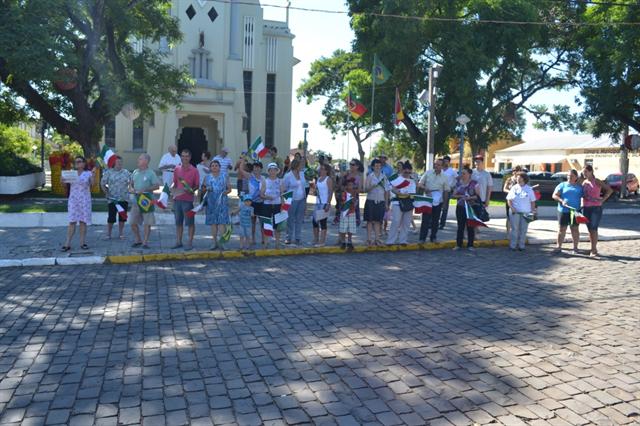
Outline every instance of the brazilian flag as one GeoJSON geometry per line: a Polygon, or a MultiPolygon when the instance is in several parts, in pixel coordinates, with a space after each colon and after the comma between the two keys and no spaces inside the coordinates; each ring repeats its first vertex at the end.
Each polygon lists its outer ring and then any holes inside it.
{"type": "Polygon", "coordinates": [[[154,211],[154,208],[153,197],[151,193],[143,193],[137,195],[137,204],[142,212],[145,213],[149,213],[154,211]]]}
{"type": "Polygon", "coordinates": [[[232,225],[227,225],[226,228],[225,232],[223,233],[219,239],[218,244],[221,245],[228,243],[230,241],[232,233],[232,225]]]}

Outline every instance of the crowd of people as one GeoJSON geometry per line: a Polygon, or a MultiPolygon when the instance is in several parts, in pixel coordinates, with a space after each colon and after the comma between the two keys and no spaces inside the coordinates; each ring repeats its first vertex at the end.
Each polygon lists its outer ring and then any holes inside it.
{"type": "MultiPolygon", "coordinates": [[[[114,226],[117,222],[118,238],[124,239],[124,224],[129,220],[134,240],[132,246],[148,249],[152,227],[156,224],[155,208],[172,209],[175,218],[176,240],[173,249],[192,250],[195,233],[195,215],[202,210],[212,238],[211,250],[223,250],[234,228],[239,237],[241,249],[311,245],[318,247],[327,246],[329,222],[338,227],[337,244],[344,249],[353,249],[353,236],[359,227],[366,227],[366,246],[406,245],[412,228],[418,234],[419,243],[438,242],[438,232],[446,226],[450,200],[454,200],[457,229],[455,250],[473,250],[477,231],[487,213],[494,184],[481,155],[474,158],[475,169],[464,166],[459,175],[450,165],[450,158],[446,156],[435,160],[431,169],[418,177],[409,161],[398,162],[391,167],[385,154],[379,155],[366,167],[357,159],[350,160],[348,167],[334,168],[328,156],[320,155],[317,164],[311,165],[299,152],[291,159],[278,157],[277,148],[271,147],[267,157],[260,159],[246,152],[234,163],[224,147],[212,160],[210,153],[204,151],[197,166],[192,165],[192,153],[185,148],[178,154],[176,147],[171,146],[158,165],[161,178],[149,166],[149,154],[140,154],[135,171],[130,172],[122,167],[122,159],[117,156],[114,167],[104,170],[100,184],[108,202],[107,239],[114,238],[114,226]],[[310,194],[316,196],[310,217],[313,241],[303,242],[302,233],[308,212],[307,201],[310,194]],[[232,171],[236,171],[238,201],[236,206],[229,196],[232,191],[230,176],[232,171]],[[420,209],[421,222],[419,232],[413,219],[419,203],[429,205],[420,209]],[[161,188],[164,194],[158,200],[153,193],[161,188]],[[366,198],[361,217],[361,194],[366,198]],[[185,225],[189,231],[185,242],[184,233],[185,225]]],[[[570,228],[575,251],[579,240],[578,223],[587,223],[591,245],[590,255],[597,256],[598,225],[602,216],[602,204],[613,192],[603,181],[595,178],[591,166],[586,166],[581,174],[572,169],[568,181],[558,185],[552,197],[558,202],[558,234],[556,251],[562,250],[566,229],[570,228]]],[[[507,229],[511,250],[524,250],[529,223],[537,217],[536,195],[526,173],[517,168],[506,178],[503,189],[506,194],[507,229]]],[[[68,203],[69,226],[63,251],[70,251],[77,223],[80,228],[80,248],[89,249],[86,240],[87,225],[91,224],[91,186],[95,178],[83,157],[76,157],[75,162],[78,177],[71,182],[68,203]]]]}

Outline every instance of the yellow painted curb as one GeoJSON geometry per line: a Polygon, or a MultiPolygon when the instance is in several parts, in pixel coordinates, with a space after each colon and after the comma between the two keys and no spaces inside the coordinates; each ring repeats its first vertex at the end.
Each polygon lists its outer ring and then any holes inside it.
{"type": "MultiPolygon", "coordinates": [[[[106,263],[117,264],[127,264],[145,262],[199,260],[213,260],[238,259],[256,257],[267,257],[292,256],[318,254],[340,254],[349,253],[338,247],[312,247],[308,248],[264,249],[245,251],[210,251],[179,253],[162,253],[139,255],[107,256],[106,263]]],[[[455,240],[435,243],[417,243],[404,245],[380,246],[376,247],[356,246],[350,253],[414,251],[424,251],[445,249],[455,247],[455,240]]],[[[476,247],[501,247],[508,246],[508,240],[482,240],[476,241],[476,247]]]]}

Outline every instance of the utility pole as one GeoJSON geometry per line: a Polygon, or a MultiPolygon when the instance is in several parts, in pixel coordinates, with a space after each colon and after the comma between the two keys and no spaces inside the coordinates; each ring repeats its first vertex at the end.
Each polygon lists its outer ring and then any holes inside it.
{"type": "Polygon", "coordinates": [[[629,163],[628,154],[629,150],[626,144],[627,139],[629,136],[629,127],[625,126],[623,133],[621,149],[620,166],[620,171],[622,175],[622,178],[619,197],[623,199],[627,197],[627,191],[626,182],[629,169],[629,163]]]}
{"type": "Polygon", "coordinates": [[[431,170],[433,162],[434,140],[434,135],[435,131],[434,127],[435,109],[435,97],[437,89],[437,80],[442,69],[442,66],[438,65],[430,66],[429,73],[429,83],[428,106],[428,125],[425,162],[425,171],[431,170]]]}

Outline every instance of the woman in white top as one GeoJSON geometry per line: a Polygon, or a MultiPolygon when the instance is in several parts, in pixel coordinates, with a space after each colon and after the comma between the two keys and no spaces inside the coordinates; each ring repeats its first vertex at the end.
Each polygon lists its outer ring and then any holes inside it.
{"type": "Polygon", "coordinates": [[[412,172],[412,164],[407,160],[402,167],[402,177],[410,183],[402,188],[392,187],[391,191],[394,195],[393,201],[391,201],[392,217],[392,222],[387,241],[387,245],[391,245],[397,242],[402,245],[406,245],[409,231],[413,216],[413,207],[411,202],[411,208],[407,208],[411,201],[410,194],[416,194],[416,182],[411,178],[412,172]],[[401,203],[407,207],[401,207],[401,203]]]}
{"type": "Polygon", "coordinates": [[[331,176],[331,166],[328,164],[323,164],[319,170],[319,176],[316,180],[315,188],[316,196],[316,205],[312,221],[314,237],[313,246],[325,246],[326,242],[327,228],[327,219],[329,215],[333,193],[333,182],[331,176]]]}
{"type": "Polygon", "coordinates": [[[536,198],[532,188],[528,185],[529,179],[528,175],[524,172],[519,172],[514,175],[518,181],[510,188],[506,198],[510,211],[509,221],[511,222],[510,238],[510,250],[518,249],[522,252],[525,248],[526,235],[529,221],[531,221],[536,210],[536,198]]]}
{"type": "Polygon", "coordinates": [[[302,160],[296,158],[291,162],[290,171],[284,176],[283,183],[283,192],[293,192],[292,203],[288,211],[287,230],[287,236],[285,244],[291,244],[295,241],[296,246],[301,244],[301,234],[304,215],[306,208],[306,193],[305,189],[306,183],[302,168],[303,164],[302,160]]]}
{"type": "MultiPolygon", "coordinates": [[[[267,169],[268,177],[261,183],[260,194],[261,199],[264,200],[263,212],[264,216],[271,219],[275,237],[275,248],[279,248],[280,234],[277,224],[275,222],[275,215],[280,213],[281,207],[282,181],[277,177],[280,170],[276,163],[269,163],[267,169]]],[[[267,246],[267,242],[263,242],[263,247],[267,246]]]]}
{"type": "Polygon", "coordinates": [[[364,210],[364,219],[367,224],[367,245],[370,246],[374,245],[381,246],[381,229],[385,214],[388,209],[389,203],[389,183],[387,177],[381,172],[382,164],[380,160],[374,159],[371,164],[373,170],[367,177],[365,181],[364,190],[367,194],[364,210]]]}

